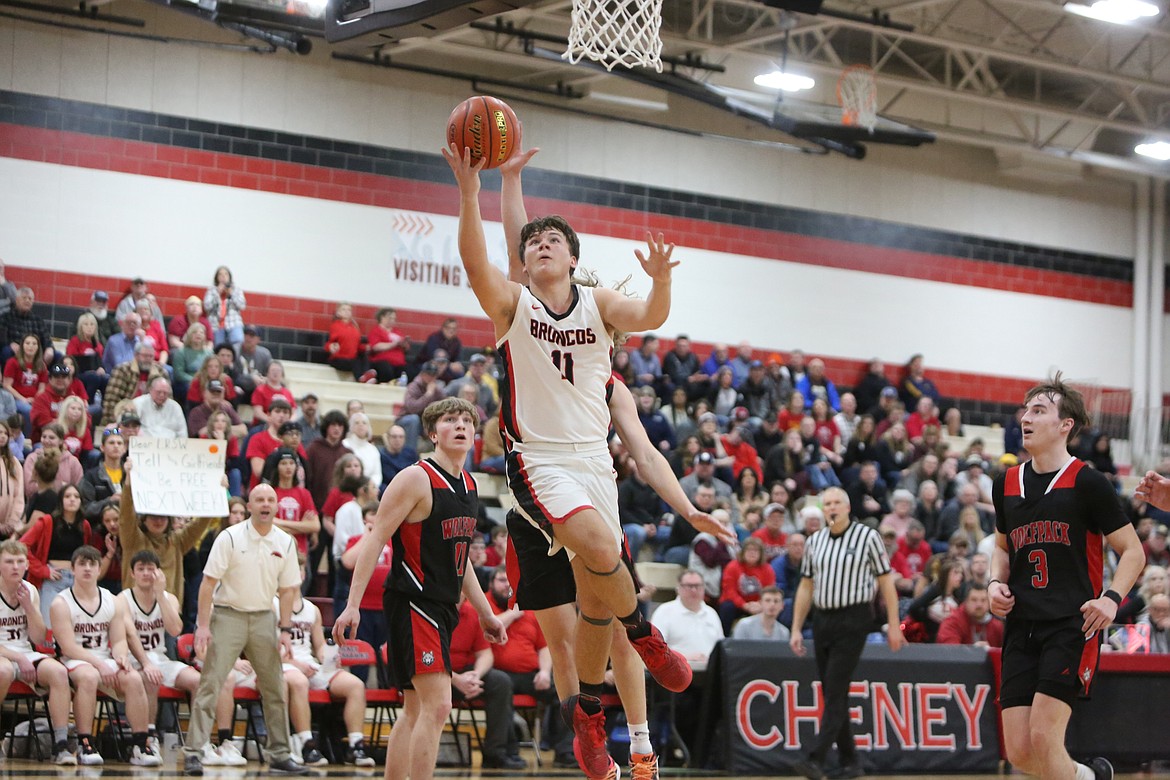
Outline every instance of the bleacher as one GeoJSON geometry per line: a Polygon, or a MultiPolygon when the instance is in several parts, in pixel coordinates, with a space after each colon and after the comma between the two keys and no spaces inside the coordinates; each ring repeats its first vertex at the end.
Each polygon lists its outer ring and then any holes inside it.
{"type": "Polygon", "coordinates": [[[344,412],[350,399],[361,401],[370,420],[375,436],[381,436],[391,425],[398,414],[405,395],[405,388],[395,384],[372,385],[355,382],[350,374],[338,371],[327,364],[290,361],[283,361],[288,386],[298,399],[310,391],[318,396],[320,413],[335,409],[344,412]]]}

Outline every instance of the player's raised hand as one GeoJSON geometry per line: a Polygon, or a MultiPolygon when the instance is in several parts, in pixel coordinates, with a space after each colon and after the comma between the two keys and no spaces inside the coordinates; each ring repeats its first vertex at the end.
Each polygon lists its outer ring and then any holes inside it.
{"type": "Polygon", "coordinates": [[[696,510],[685,518],[699,533],[709,533],[727,545],[733,546],[738,544],[738,539],[733,530],[713,518],[709,514],[696,510]]]}
{"type": "Polygon", "coordinates": [[[167,580],[165,572],[160,568],[156,568],[154,575],[152,586],[152,589],[156,597],[162,597],[166,590],[167,580]]]}
{"type": "Polygon", "coordinates": [[[1170,509],[1170,479],[1154,471],[1148,471],[1143,477],[1134,492],[1142,496],[1147,502],[1160,509],[1170,509]]]}
{"type": "Polygon", "coordinates": [[[540,150],[538,147],[522,151],[518,150],[505,162],[498,166],[498,169],[503,176],[519,175],[522,170],[540,150]]]}
{"type": "Polygon", "coordinates": [[[655,237],[647,230],[646,238],[648,249],[647,255],[643,255],[642,250],[635,250],[635,254],[645,272],[656,281],[669,281],[672,269],[679,264],[679,261],[672,261],[671,257],[675,245],[666,243],[662,232],[655,237]]]}
{"type": "Polygon", "coordinates": [[[470,148],[459,149],[453,144],[448,147],[444,147],[441,151],[452,170],[463,194],[474,194],[479,192],[480,184],[479,174],[486,164],[486,158],[480,158],[478,162],[472,163],[470,148]]]}

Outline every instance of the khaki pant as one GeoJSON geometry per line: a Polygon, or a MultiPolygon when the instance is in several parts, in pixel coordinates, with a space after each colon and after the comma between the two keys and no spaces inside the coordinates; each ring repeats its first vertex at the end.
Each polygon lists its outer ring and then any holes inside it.
{"type": "Polygon", "coordinates": [[[270,610],[259,612],[244,612],[218,606],[213,609],[210,628],[212,635],[198,688],[191,706],[191,717],[184,750],[187,755],[198,755],[209,738],[215,723],[215,705],[221,688],[241,652],[245,653],[255,672],[268,734],[266,749],[269,761],[288,759],[289,752],[288,712],[278,636],[276,615],[270,610]]]}

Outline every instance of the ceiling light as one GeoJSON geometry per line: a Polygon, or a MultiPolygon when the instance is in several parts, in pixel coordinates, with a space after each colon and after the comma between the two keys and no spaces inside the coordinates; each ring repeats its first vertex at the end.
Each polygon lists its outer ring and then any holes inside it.
{"type": "Polygon", "coordinates": [[[1064,4],[1064,9],[1075,14],[1103,21],[1115,23],[1127,23],[1143,18],[1157,16],[1160,12],[1159,7],[1144,0],[1098,0],[1090,5],[1069,2],[1064,4]]]}
{"type": "Polygon", "coordinates": [[[1134,150],[1136,154],[1162,161],[1170,161],[1170,142],[1161,141],[1138,144],[1134,150]]]}
{"type": "Polygon", "coordinates": [[[797,74],[784,72],[777,70],[770,73],[755,76],[754,83],[759,86],[791,92],[797,92],[812,89],[816,82],[810,77],[797,74]]]}

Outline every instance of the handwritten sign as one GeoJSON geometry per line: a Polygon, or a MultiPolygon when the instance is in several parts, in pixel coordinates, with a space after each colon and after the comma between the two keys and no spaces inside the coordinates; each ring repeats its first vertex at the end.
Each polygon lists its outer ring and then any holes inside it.
{"type": "Polygon", "coordinates": [[[226,448],[224,442],[199,439],[166,439],[131,437],[129,441],[133,473],[131,487],[135,508],[138,513],[164,516],[223,517],[228,514],[227,493],[222,484],[225,467],[226,448]]]}

